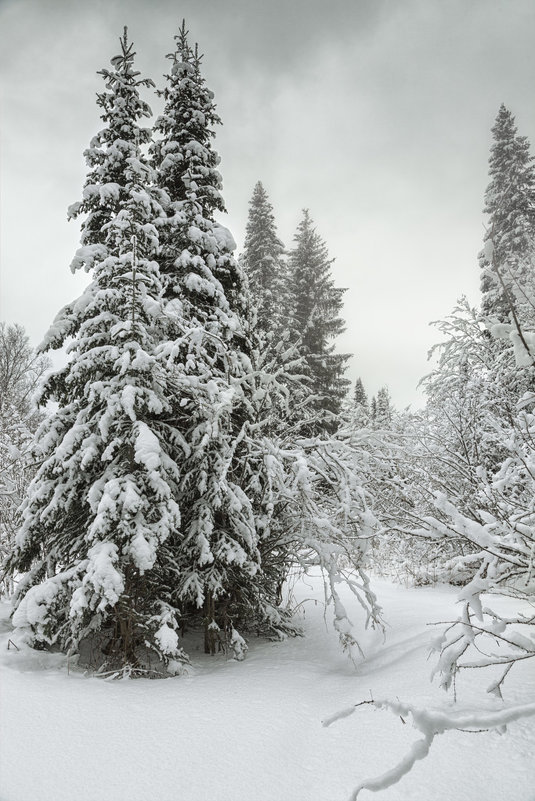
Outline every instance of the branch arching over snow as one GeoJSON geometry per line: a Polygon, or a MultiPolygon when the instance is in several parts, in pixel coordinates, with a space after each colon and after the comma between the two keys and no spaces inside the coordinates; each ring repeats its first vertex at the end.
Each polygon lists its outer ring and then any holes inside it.
{"type": "Polygon", "coordinates": [[[379,776],[362,781],[353,791],[349,801],[356,801],[361,791],[365,789],[377,792],[398,783],[413,767],[416,762],[426,757],[436,736],[450,730],[480,732],[497,729],[525,717],[535,715],[535,703],[513,706],[498,710],[480,711],[473,713],[423,709],[413,705],[388,699],[367,700],[335,713],[323,721],[322,725],[327,728],[340,719],[350,716],[361,706],[370,704],[379,709],[385,709],[402,718],[411,715],[414,727],[423,734],[422,738],[414,742],[408,752],[397,765],[379,776]]]}

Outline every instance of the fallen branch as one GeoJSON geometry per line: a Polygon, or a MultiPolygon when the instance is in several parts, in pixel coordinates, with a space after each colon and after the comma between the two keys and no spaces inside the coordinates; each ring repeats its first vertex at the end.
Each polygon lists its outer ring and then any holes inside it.
{"type": "Polygon", "coordinates": [[[370,704],[379,709],[387,709],[401,718],[411,715],[414,727],[424,734],[423,738],[413,743],[409,751],[395,767],[379,776],[362,782],[355,788],[350,797],[350,801],[356,801],[361,790],[366,789],[377,792],[395,784],[412,769],[416,761],[426,757],[436,736],[450,730],[455,730],[467,733],[478,733],[496,729],[524,717],[535,715],[535,703],[511,707],[495,711],[473,713],[465,712],[451,712],[423,709],[401,702],[387,699],[363,701],[351,707],[339,711],[323,721],[322,726],[327,727],[341,719],[350,716],[361,706],[370,704]]]}

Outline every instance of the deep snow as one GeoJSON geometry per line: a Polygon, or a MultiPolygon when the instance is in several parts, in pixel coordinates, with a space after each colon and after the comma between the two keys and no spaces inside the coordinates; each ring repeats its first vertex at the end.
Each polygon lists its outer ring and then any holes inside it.
{"type": "MultiPolygon", "coordinates": [[[[299,602],[307,637],[275,642],[250,637],[248,655],[244,663],[191,650],[194,675],[157,681],[143,680],[105,681],[68,668],[64,656],[7,647],[11,629],[4,618],[0,644],[0,801],[346,801],[354,786],[393,767],[420,734],[391,714],[368,706],[324,729],[322,719],[371,696],[396,698],[423,706],[453,710],[453,698],[429,682],[434,656],[427,660],[430,641],[439,633],[429,622],[453,619],[456,591],[448,587],[408,589],[376,579],[373,583],[387,619],[386,643],[379,631],[364,632],[361,642],[367,657],[358,669],[341,653],[329,610],[324,618],[322,582],[316,577],[297,584],[294,601],[299,602]]],[[[535,801],[535,717],[510,724],[507,734],[449,732],[437,738],[429,755],[398,784],[377,794],[363,790],[360,800],[396,801],[535,801]]],[[[472,710],[478,706],[495,710],[503,705],[483,692],[487,682],[480,671],[466,671],[459,686],[458,706],[472,710]]],[[[535,701],[535,670],[529,660],[513,669],[504,693],[506,704],[521,704],[535,701]]],[[[355,623],[360,609],[344,596],[355,623]]]]}

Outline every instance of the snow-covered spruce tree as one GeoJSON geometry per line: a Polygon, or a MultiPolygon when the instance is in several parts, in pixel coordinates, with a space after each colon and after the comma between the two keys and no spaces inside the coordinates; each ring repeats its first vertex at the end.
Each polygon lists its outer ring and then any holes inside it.
{"type": "Polygon", "coordinates": [[[371,422],[373,427],[379,429],[388,429],[392,427],[394,411],[390,394],[386,385],[378,390],[377,396],[372,399],[372,407],[371,422]]]}
{"type": "Polygon", "coordinates": [[[205,625],[205,649],[213,652],[220,629],[233,630],[233,626],[263,615],[265,599],[262,588],[255,499],[248,490],[250,457],[246,429],[249,422],[244,397],[253,391],[251,334],[247,322],[248,302],[243,272],[232,254],[235,245],[229,232],[215,220],[215,212],[224,210],[217,154],[212,145],[215,125],[219,124],[212,93],[207,87],[200,70],[201,56],[189,43],[185,23],[175,38],[176,49],[170,56],[172,64],[163,93],[165,107],[154,128],[158,138],[151,149],[159,186],[167,192],[166,222],[161,231],[164,290],[167,336],[158,351],[159,359],[172,376],[184,399],[173,424],[188,449],[177,497],[183,511],[181,524],[172,538],[173,551],[180,568],[176,578],[175,602],[183,619],[203,617],[205,625]]]}
{"type": "Polygon", "coordinates": [[[277,235],[272,205],[269,201],[267,192],[259,180],[254,188],[253,194],[250,202],[243,256],[243,262],[256,312],[255,329],[264,339],[269,334],[277,338],[287,327],[288,302],[287,269],[284,260],[284,246],[277,235]]]}
{"type": "Polygon", "coordinates": [[[112,669],[151,670],[176,672],[185,658],[179,646],[168,580],[171,560],[166,542],[181,522],[176,498],[181,475],[177,460],[177,438],[169,423],[181,399],[153,352],[163,336],[161,328],[161,284],[156,257],[158,253],[158,227],[164,215],[157,193],[151,189],[153,174],[139,148],[150,139],[150,132],[138,123],[151,112],[138,91],[152,84],[134,69],[134,51],[124,31],[120,54],[112,59],[112,68],[101,70],[106,89],[96,97],[106,126],[94,137],[85,155],[90,169],[81,201],[70,209],[73,216],[87,214],[82,227],[82,245],[72,262],[72,270],[85,268],[93,277],[83,295],[61,312],[45,340],[45,346],[60,345],[71,335],[69,364],[48,378],[41,399],[54,401],[58,407],[36,435],[45,457],[23,506],[23,523],[9,567],[12,572],[29,571],[19,585],[13,621],[32,644],[55,644],[74,651],[91,643],[112,669]]]}
{"type": "Polygon", "coordinates": [[[353,402],[354,406],[362,408],[365,412],[369,412],[369,408],[368,397],[366,392],[361,378],[360,377],[356,379],[353,396],[353,402]]]}
{"type": "Polygon", "coordinates": [[[279,390],[284,385],[285,401],[279,415],[270,415],[274,432],[291,429],[296,431],[306,418],[309,422],[318,416],[310,397],[310,380],[306,361],[289,329],[289,316],[292,309],[290,294],[288,267],[285,258],[285,249],[277,234],[272,206],[261,182],[256,183],[250,203],[244,250],[240,262],[244,268],[248,284],[251,310],[249,328],[254,347],[255,368],[261,367],[269,373],[276,373],[279,379],[279,390]],[[292,400],[291,406],[287,402],[290,393],[292,400]]]}
{"type": "Polygon", "coordinates": [[[234,619],[228,602],[234,588],[253,579],[259,567],[258,543],[250,504],[236,481],[234,465],[242,427],[245,420],[242,406],[231,381],[244,379],[248,343],[242,318],[247,303],[241,271],[232,254],[235,245],[229,232],[215,221],[214,212],[224,210],[217,154],[211,145],[215,125],[220,124],[213,98],[200,71],[201,56],[189,44],[184,22],[175,40],[176,50],[170,55],[171,67],[163,93],[165,106],[153,129],[157,138],[150,149],[158,184],[167,194],[165,223],[160,232],[162,247],[160,262],[163,282],[166,336],[158,349],[158,359],[173,380],[183,400],[172,421],[177,434],[176,450],[187,449],[177,496],[183,514],[170,543],[178,568],[175,577],[174,600],[184,625],[188,618],[205,617],[205,649],[213,653],[220,627],[231,631],[234,619]]]}
{"type": "Polygon", "coordinates": [[[412,417],[405,432],[406,452],[393,474],[404,476],[401,490],[381,493],[382,500],[388,496],[394,530],[416,532],[417,537],[409,551],[421,556],[434,541],[435,555],[431,565],[428,559],[418,558],[411,568],[417,581],[445,580],[464,585],[484,570],[487,560],[480,547],[480,541],[467,534],[501,513],[515,514],[513,499],[523,497],[519,483],[516,493],[510,493],[507,503],[492,489],[494,477],[501,474],[510,458],[511,443],[518,440],[518,403],[525,408],[529,402],[524,394],[533,384],[533,363],[522,330],[522,321],[529,318],[533,300],[531,257],[534,231],[534,174],[527,139],[518,136],[513,116],[502,106],[493,130],[494,140],[490,161],[490,182],[485,195],[485,210],[489,217],[484,249],[479,257],[482,269],[482,312],[470,307],[464,298],[460,300],[452,315],[437,325],[445,339],[431,351],[439,356],[437,366],[423,382],[427,397],[426,411],[412,417]],[[443,509],[450,511],[471,524],[453,525],[443,509]],[[490,335],[487,330],[513,340],[514,348],[490,335]],[[522,356],[525,369],[517,370],[514,355],[522,356]],[[439,517],[442,526],[431,527],[424,522],[439,517]],[[512,323],[495,323],[510,319],[512,323]]]}
{"type": "MultiPolygon", "coordinates": [[[[362,570],[363,541],[354,528],[359,520],[368,534],[367,497],[346,459],[342,481],[333,466],[331,494],[319,494],[318,488],[325,485],[325,462],[309,441],[296,450],[290,426],[290,384],[297,381],[292,349],[280,342],[273,346],[277,353],[261,347],[252,329],[246,282],[232,252],[234,245],[230,234],[215,219],[215,213],[224,209],[217,155],[212,147],[213,127],[219,123],[212,97],[201,74],[199,52],[190,46],[184,24],[178,34],[164,93],[165,107],[154,129],[159,136],[151,151],[159,183],[168,195],[167,220],[160,233],[163,248],[162,265],[166,303],[167,339],[158,349],[158,357],[179,388],[182,402],[173,423],[187,449],[178,494],[183,519],[169,543],[177,565],[175,603],[185,624],[204,618],[206,651],[214,651],[217,639],[227,635],[234,650],[240,657],[244,649],[236,630],[253,628],[279,634],[293,629],[287,612],[280,607],[282,586],[291,567],[297,563],[319,564],[332,582],[334,602],[340,559],[349,553],[362,570]],[[334,522],[325,525],[327,502],[334,522]]],[[[351,638],[342,605],[337,603],[335,610],[341,635],[350,646],[351,638]]],[[[375,600],[365,584],[361,593],[373,619],[378,618],[375,600]]],[[[339,464],[335,454],[330,463],[339,464]]]]}
{"type": "Polygon", "coordinates": [[[347,395],[343,401],[341,415],[341,424],[353,430],[365,428],[370,425],[370,405],[366,391],[360,377],[356,380],[353,392],[347,395]]]}
{"type": "Polygon", "coordinates": [[[212,144],[215,134],[214,127],[222,123],[216,112],[213,93],[209,90],[200,70],[202,56],[188,44],[188,33],[184,23],[175,39],[176,49],[169,57],[173,63],[162,95],[165,101],[165,109],[154,125],[155,141],[151,148],[152,162],[156,171],[158,185],[166,191],[169,201],[166,207],[167,222],[160,235],[162,250],[160,262],[167,299],[178,297],[185,306],[185,314],[214,329],[217,336],[223,327],[229,337],[237,322],[214,309],[232,309],[231,313],[246,313],[247,302],[242,273],[233,255],[235,243],[228,229],[216,223],[214,213],[225,211],[220,173],[217,169],[220,159],[212,144]]]}
{"type": "Polygon", "coordinates": [[[320,419],[315,426],[316,431],[336,431],[342,402],[350,382],[343,376],[349,355],[335,353],[334,339],[344,330],[344,322],[339,315],[343,304],[342,297],[345,290],[334,286],[331,270],[333,259],[329,258],[326,245],[315,229],[308,210],[303,210],[303,216],[294,238],[295,246],[289,255],[291,322],[294,336],[298,343],[298,348],[305,361],[310,385],[310,391],[314,397],[313,406],[320,419]]]}
{"type": "Polygon", "coordinates": [[[533,277],[533,265],[535,226],[535,170],[527,138],[518,134],[514,117],[502,103],[492,130],[493,140],[489,162],[489,172],[490,182],[486,190],[484,211],[488,218],[484,247],[479,256],[481,272],[482,313],[493,321],[508,322],[513,306],[521,319],[533,318],[533,297],[535,285],[533,277]]]}

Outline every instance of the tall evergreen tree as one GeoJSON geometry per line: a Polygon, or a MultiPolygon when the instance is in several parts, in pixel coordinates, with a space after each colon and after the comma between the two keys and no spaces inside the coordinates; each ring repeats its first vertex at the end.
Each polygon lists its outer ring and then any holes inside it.
{"type": "Polygon", "coordinates": [[[315,229],[308,210],[304,210],[303,215],[295,236],[295,248],[290,252],[289,261],[292,304],[292,326],[299,343],[299,348],[306,362],[311,392],[315,397],[314,407],[321,420],[320,429],[335,431],[343,399],[350,383],[343,375],[350,355],[335,353],[334,339],[344,331],[344,322],[339,315],[343,304],[342,297],[345,290],[335,287],[331,271],[333,260],[329,258],[326,245],[315,229]]]}
{"type": "Polygon", "coordinates": [[[277,234],[272,205],[269,201],[267,192],[259,180],[254,188],[250,203],[243,257],[245,270],[248,278],[254,305],[256,309],[256,329],[264,336],[270,332],[277,336],[287,326],[287,270],[283,259],[284,247],[277,234]]]}
{"type": "Polygon", "coordinates": [[[391,428],[393,420],[393,409],[390,394],[386,386],[379,389],[377,395],[373,400],[376,402],[372,404],[373,413],[372,414],[372,422],[375,428],[386,429],[391,428]]]}
{"type": "Polygon", "coordinates": [[[353,399],[355,407],[361,407],[364,411],[369,411],[369,407],[368,398],[361,378],[359,376],[355,383],[354,391],[354,395],[353,399]]]}
{"type": "Polygon", "coordinates": [[[183,611],[203,610],[206,627],[206,648],[213,651],[216,627],[234,614],[230,599],[258,573],[260,560],[254,510],[243,484],[244,431],[248,421],[243,394],[249,384],[251,344],[247,332],[248,300],[242,271],[233,255],[235,244],[229,232],[215,220],[215,211],[224,211],[220,175],[216,168],[220,158],[212,146],[215,125],[220,124],[212,94],[201,73],[201,55],[190,44],[184,22],[175,40],[176,49],[169,57],[172,63],[163,93],[166,105],[153,130],[158,137],[151,150],[159,186],[167,193],[166,222],[161,232],[162,258],[168,326],[167,341],[162,343],[157,353],[183,394],[182,408],[173,423],[188,448],[178,495],[183,514],[181,523],[173,539],[173,547],[181,566],[177,579],[176,604],[183,611]]]}
{"type": "Polygon", "coordinates": [[[168,195],[167,222],[160,234],[162,249],[160,264],[164,279],[166,298],[179,297],[186,306],[185,314],[207,325],[214,324],[219,336],[222,327],[230,331],[236,328],[235,314],[246,310],[242,273],[232,255],[236,245],[228,230],[215,222],[215,212],[225,212],[220,172],[216,169],[220,159],[212,144],[216,127],[222,122],[216,112],[213,93],[209,90],[200,70],[202,57],[188,42],[188,33],[184,22],[175,40],[176,50],[168,56],[172,63],[162,95],[165,101],[164,110],[154,125],[154,133],[157,138],[151,149],[158,184],[168,195]],[[214,307],[219,310],[214,318],[214,307]]]}
{"type": "MultiPolygon", "coordinates": [[[[252,330],[246,283],[232,252],[234,244],[228,232],[214,220],[215,210],[222,211],[221,180],[215,168],[218,158],[211,146],[211,129],[217,122],[213,100],[200,71],[200,55],[190,46],[184,24],[179,32],[164,95],[166,106],[155,128],[160,137],[152,152],[159,183],[168,197],[162,240],[168,338],[158,349],[159,357],[171,373],[183,401],[173,425],[187,447],[178,494],[182,517],[170,546],[180,567],[176,577],[175,604],[184,618],[205,619],[205,649],[212,652],[223,628],[229,632],[235,652],[242,653],[236,627],[251,626],[277,632],[290,628],[288,614],[280,609],[281,589],[290,567],[298,561],[312,560],[337,576],[336,563],[343,539],[342,527],[360,519],[363,494],[357,494],[340,509],[338,488],[355,477],[335,467],[341,463],[334,458],[332,479],[337,488],[319,498],[319,467],[331,462],[331,457],[307,452],[274,435],[285,429],[281,422],[288,419],[288,357],[265,358],[252,330]],[[334,524],[326,530],[321,523],[328,507],[334,524]]],[[[322,472],[321,486],[329,484],[327,474],[322,472]]],[[[365,602],[373,606],[373,598],[365,593],[365,602]]]]}
{"type": "Polygon", "coordinates": [[[370,406],[365,388],[360,376],[356,381],[352,393],[346,397],[342,405],[342,414],[341,416],[343,424],[351,430],[366,428],[370,422],[370,406]]]}
{"type": "Polygon", "coordinates": [[[480,255],[482,303],[482,313],[493,320],[508,321],[512,305],[522,318],[521,310],[527,307],[527,314],[533,316],[533,254],[535,230],[535,171],[527,137],[518,135],[514,117],[502,103],[492,131],[493,141],[489,162],[489,175],[491,179],[486,191],[484,212],[488,215],[488,225],[485,237],[485,246],[480,255]]]}
{"type": "Polygon", "coordinates": [[[367,394],[365,390],[364,385],[360,376],[355,383],[352,407],[352,419],[355,425],[362,427],[368,425],[370,418],[370,408],[367,394]]]}
{"type": "Polygon", "coordinates": [[[134,69],[134,51],[124,31],[120,54],[112,59],[112,69],[101,70],[107,88],[97,98],[106,125],[93,139],[85,155],[90,168],[81,202],[71,209],[71,215],[87,214],[82,227],[82,244],[71,267],[92,272],[92,281],[81,297],[61,312],[45,343],[62,344],[68,334],[73,336],[68,364],[48,379],[41,399],[55,401],[58,410],[45,421],[37,437],[45,456],[23,508],[24,521],[10,565],[11,572],[30,571],[19,586],[14,623],[27,630],[29,641],[76,649],[85,638],[100,631],[100,644],[112,665],[146,669],[166,663],[172,673],[185,658],[178,644],[177,623],[165,579],[168,561],[165,543],[181,521],[176,499],[180,476],[169,422],[178,399],[153,351],[162,336],[157,231],[164,217],[158,194],[150,188],[154,176],[140,149],[151,134],[138,123],[151,112],[138,94],[141,87],[153,84],[134,69]]]}

